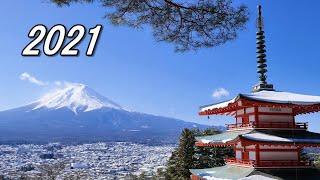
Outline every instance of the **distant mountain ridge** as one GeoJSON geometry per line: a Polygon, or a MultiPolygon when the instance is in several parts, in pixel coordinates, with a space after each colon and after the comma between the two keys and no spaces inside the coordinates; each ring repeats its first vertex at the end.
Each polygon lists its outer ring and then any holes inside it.
{"type": "MultiPolygon", "coordinates": [[[[201,129],[209,127],[208,126],[184,121],[173,118],[158,116],[131,111],[121,106],[90,88],[82,84],[76,84],[54,92],[49,93],[39,100],[25,106],[5,111],[0,112],[0,142],[13,141],[17,140],[22,141],[37,141],[41,142],[54,141],[65,141],[63,140],[84,142],[91,141],[126,141],[130,140],[145,141],[153,141],[151,140],[174,142],[183,128],[193,128],[197,127],[201,129]]],[[[223,129],[221,126],[217,128],[223,129]]]]}

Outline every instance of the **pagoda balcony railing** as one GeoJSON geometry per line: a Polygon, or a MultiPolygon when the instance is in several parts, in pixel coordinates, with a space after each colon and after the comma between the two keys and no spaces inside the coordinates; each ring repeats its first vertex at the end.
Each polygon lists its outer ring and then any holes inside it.
{"type": "Polygon", "coordinates": [[[255,162],[254,160],[248,160],[233,158],[224,158],[226,164],[240,165],[243,166],[254,166],[255,162]]]}
{"type": "Polygon", "coordinates": [[[228,130],[246,128],[284,128],[301,129],[307,129],[308,127],[308,123],[306,122],[300,122],[296,123],[288,122],[260,122],[258,123],[254,122],[250,122],[248,123],[242,123],[230,124],[226,124],[227,131],[228,130]]]}
{"type": "Polygon", "coordinates": [[[291,167],[302,166],[306,167],[311,166],[313,165],[312,161],[308,161],[300,160],[301,161],[295,160],[261,160],[259,161],[242,159],[230,158],[224,158],[226,164],[235,165],[245,166],[260,167],[291,167]]]}
{"type": "Polygon", "coordinates": [[[257,167],[283,167],[283,166],[287,167],[304,166],[312,166],[312,161],[306,161],[302,160],[298,161],[299,160],[260,160],[259,163],[256,164],[257,167]]]}
{"type": "Polygon", "coordinates": [[[190,179],[193,180],[207,180],[204,178],[202,178],[196,175],[192,174],[191,176],[190,174],[190,179]]]}

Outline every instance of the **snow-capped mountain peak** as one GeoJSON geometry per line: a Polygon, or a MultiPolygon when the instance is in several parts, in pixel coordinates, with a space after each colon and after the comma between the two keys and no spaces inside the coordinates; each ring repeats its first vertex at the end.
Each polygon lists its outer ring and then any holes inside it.
{"type": "Polygon", "coordinates": [[[90,111],[103,108],[109,108],[121,110],[126,110],[126,109],[105,97],[96,92],[90,88],[82,84],[72,84],[63,89],[58,90],[47,94],[42,98],[34,103],[35,107],[31,110],[41,109],[39,108],[53,109],[68,108],[76,113],[80,111],[83,112],[90,111]]]}

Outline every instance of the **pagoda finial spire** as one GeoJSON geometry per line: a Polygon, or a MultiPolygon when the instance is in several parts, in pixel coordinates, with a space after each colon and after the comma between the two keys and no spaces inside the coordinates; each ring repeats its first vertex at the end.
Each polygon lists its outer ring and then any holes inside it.
{"type": "Polygon", "coordinates": [[[267,71],[266,67],[267,67],[266,61],[265,39],[263,28],[264,27],[262,13],[261,9],[261,5],[259,5],[258,8],[257,27],[256,39],[258,40],[256,41],[257,47],[257,59],[258,57],[257,64],[258,62],[257,67],[258,68],[257,72],[259,75],[259,83],[253,87],[253,92],[256,92],[264,90],[269,90],[273,91],[273,85],[266,82],[267,77],[265,74],[267,71]]]}

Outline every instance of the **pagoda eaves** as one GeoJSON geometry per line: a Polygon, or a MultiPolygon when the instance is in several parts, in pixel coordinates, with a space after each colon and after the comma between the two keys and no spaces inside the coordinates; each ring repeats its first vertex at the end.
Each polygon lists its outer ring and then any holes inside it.
{"type": "Polygon", "coordinates": [[[242,142],[245,146],[249,146],[255,144],[263,145],[272,146],[272,145],[277,146],[290,146],[313,147],[320,147],[320,134],[307,131],[289,130],[285,131],[285,130],[280,131],[266,130],[244,130],[242,131],[229,131],[219,134],[212,136],[206,136],[196,137],[196,146],[220,147],[234,146],[238,144],[236,143],[242,142]]]}
{"type": "Polygon", "coordinates": [[[276,91],[262,91],[249,94],[240,94],[234,98],[230,100],[223,102],[200,107],[199,115],[236,115],[236,111],[245,107],[284,107],[293,108],[293,114],[296,115],[316,112],[320,112],[320,96],[313,96],[286,92],[276,91]]]}

